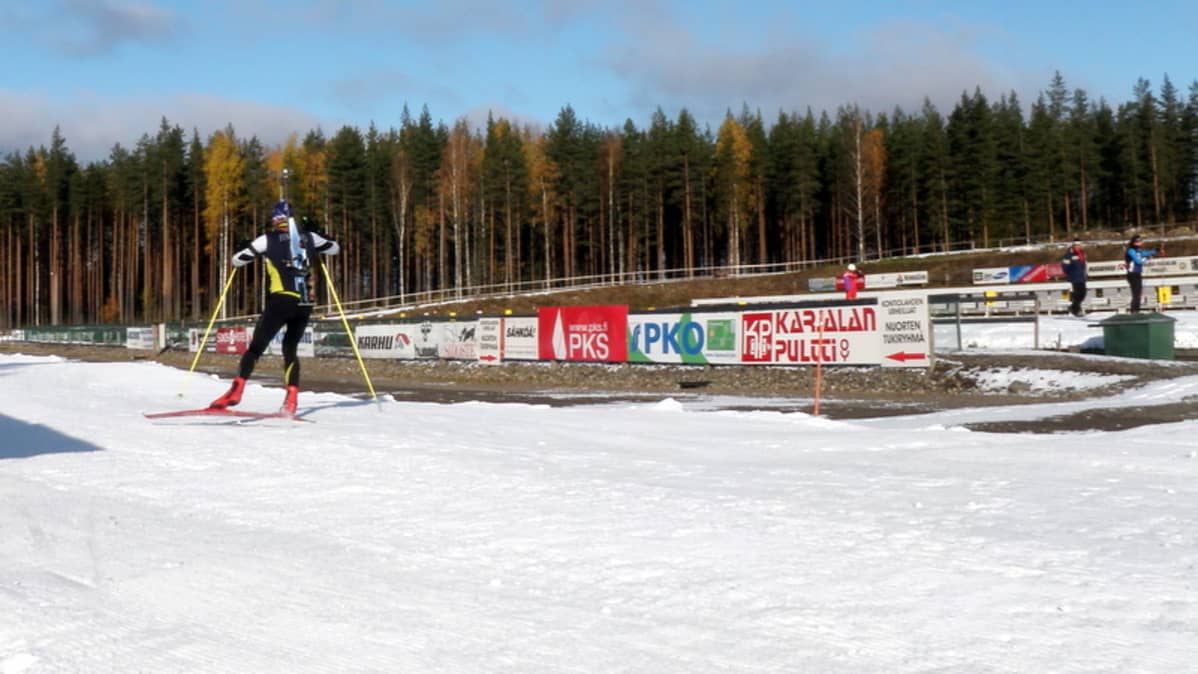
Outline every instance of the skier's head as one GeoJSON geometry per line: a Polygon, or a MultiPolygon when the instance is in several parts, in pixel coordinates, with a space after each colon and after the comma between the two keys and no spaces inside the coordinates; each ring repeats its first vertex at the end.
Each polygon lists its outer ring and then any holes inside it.
{"type": "Polygon", "coordinates": [[[1138,247],[1142,245],[1142,237],[1137,234],[1132,237],[1129,242],[1129,246],[1138,247]]]}
{"type": "Polygon", "coordinates": [[[850,263],[847,267],[847,270],[853,272],[857,271],[857,267],[854,263],[850,263]]]}
{"type": "Polygon", "coordinates": [[[1077,249],[1081,249],[1082,247],[1082,242],[1079,240],[1075,239],[1072,243],[1072,248],[1077,249]]]}
{"type": "Polygon", "coordinates": [[[290,203],[285,200],[279,200],[274,206],[272,216],[272,223],[276,226],[286,226],[289,218],[292,216],[292,209],[290,203]]]}

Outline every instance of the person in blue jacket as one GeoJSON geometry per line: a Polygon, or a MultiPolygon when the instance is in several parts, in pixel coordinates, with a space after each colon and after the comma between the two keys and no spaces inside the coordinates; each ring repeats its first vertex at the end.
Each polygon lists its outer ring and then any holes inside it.
{"type": "Polygon", "coordinates": [[[1131,292],[1131,298],[1130,313],[1139,313],[1143,289],[1142,274],[1144,266],[1150,258],[1157,254],[1156,249],[1142,250],[1143,241],[1141,236],[1136,234],[1129,241],[1125,253],[1125,262],[1127,273],[1127,278],[1131,292]]]}
{"type": "Polygon", "coordinates": [[[1064,273],[1071,286],[1069,311],[1071,315],[1081,317],[1083,313],[1081,305],[1087,295],[1087,266],[1085,254],[1080,241],[1075,239],[1064,255],[1061,262],[1064,273]]]}

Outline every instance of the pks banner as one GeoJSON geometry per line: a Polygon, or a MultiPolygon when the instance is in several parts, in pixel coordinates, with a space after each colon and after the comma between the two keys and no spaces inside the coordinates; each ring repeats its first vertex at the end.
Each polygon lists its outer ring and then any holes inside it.
{"type": "Polygon", "coordinates": [[[538,357],[543,360],[602,362],[625,362],[627,358],[627,305],[603,305],[541,308],[538,312],[538,357]]]}
{"type": "Polygon", "coordinates": [[[217,328],[215,340],[215,352],[223,354],[235,354],[239,355],[245,353],[248,347],[251,335],[250,330],[243,326],[217,328]]]}

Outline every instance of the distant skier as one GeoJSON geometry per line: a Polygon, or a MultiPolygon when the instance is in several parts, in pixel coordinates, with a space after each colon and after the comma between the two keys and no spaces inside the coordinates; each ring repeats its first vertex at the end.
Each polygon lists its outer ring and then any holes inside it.
{"type": "Polygon", "coordinates": [[[310,228],[306,231],[296,225],[289,201],[281,200],[275,204],[272,217],[272,230],[250,241],[239,242],[232,262],[235,267],[247,266],[260,255],[267,259],[265,268],[268,284],[268,295],[264,309],[257,322],[248,348],[241,358],[239,372],[228,391],[210,404],[212,408],[225,408],[237,405],[241,399],[245,384],[250,377],[259,358],[280,329],[286,328],[282,343],[286,395],[281,411],[292,415],[296,411],[300,373],[298,346],[306,328],[315,301],[311,285],[311,263],[309,253],[335,255],[341,251],[335,240],[310,228]]]}
{"type": "Polygon", "coordinates": [[[1071,246],[1065,253],[1062,259],[1061,264],[1066,277],[1071,284],[1069,313],[1074,316],[1083,316],[1082,303],[1087,295],[1087,264],[1085,254],[1080,241],[1074,240],[1071,246]]]}
{"type": "Polygon", "coordinates": [[[864,275],[854,263],[850,263],[841,276],[841,280],[846,299],[853,300],[857,298],[858,290],[864,286],[864,275]]]}
{"type": "Polygon", "coordinates": [[[1137,234],[1131,238],[1125,251],[1125,262],[1129,286],[1131,293],[1130,313],[1139,313],[1143,289],[1142,274],[1144,266],[1150,258],[1157,254],[1156,249],[1142,250],[1142,237],[1137,234]]]}

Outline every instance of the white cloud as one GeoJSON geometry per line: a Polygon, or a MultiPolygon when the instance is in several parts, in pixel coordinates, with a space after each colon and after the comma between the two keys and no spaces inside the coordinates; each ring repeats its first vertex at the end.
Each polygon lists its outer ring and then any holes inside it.
{"type": "Polygon", "coordinates": [[[131,148],[143,134],[156,132],[162,118],[185,129],[189,137],[194,127],[204,140],[213,132],[232,124],[239,137],[248,138],[256,135],[265,145],[281,144],[291,132],[303,133],[322,125],[322,121],[309,113],[296,109],[197,93],[150,96],[114,97],[96,94],[84,94],[67,100],[0,90],[0,110],[4,111],[6,123],[0,126],[0,152],[21,151],[30,146],[48,145],[54,127],[59,126],[70,150],[83,162],[105,159],[116,142],[131,148]]]}
{"type": "Polygon", "coordinates": [[[983,26],[943,25],[913,21],[890,22],[836,44],[804,33],[797,17],[779,17],[774,27],[762,35],[758,29],[735,25],[731,18],[715,39],[702,36],[682,23],[643,19],[623,23],[624,37],[610,45],[598,62],[628,83],[630,103],[639,108],[686,107],[701,120],[717,123],[728,108],[735,112],[745,103],[761,111],[768,120],[776,110],[832,112],[840,105],[853,104],[874,112],[890,112],[897,105],[909,111],[917,111],[926,97],[943,110],[951,107],[963,92],[971,92],[977,87],[993,100],[1014,89],[1026,103],[1047,81],[1050,73],[1023,73],[987,60],[977,46],[987,40],[1002,39],[1001,33],[983,26]],[[758,30],[756,40],[745,37],[758,30]]]}
{"type": "Polygon", "coordinates": [[[29,11],[21,14],[22,29],[30,32],[40,42],[73,56],[88,57],[109,53],[124,44],[162,42],[185,32],[185,22],[174,12],[146,2],[116,2],[108,0],[61,0],[56,3],[42,6],[39,11],[29,11]]]}

